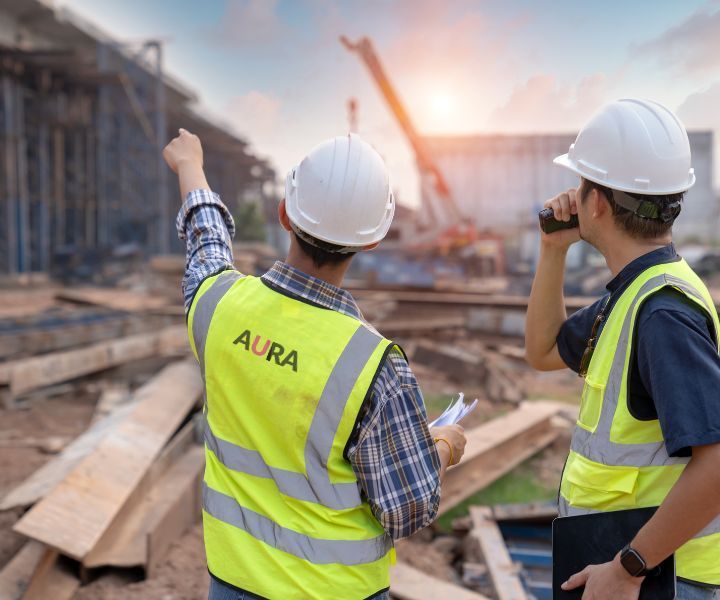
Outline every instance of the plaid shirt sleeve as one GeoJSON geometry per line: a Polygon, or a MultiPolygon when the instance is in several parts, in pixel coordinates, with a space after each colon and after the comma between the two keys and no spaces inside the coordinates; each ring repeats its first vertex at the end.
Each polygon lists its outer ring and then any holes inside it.
{"type": "Polygon", "coordinates": [[[186,312],[188,311],[195,292],[204,279],[221,271],[233,268],[232,239],[235,232],[234,221],[229,211],[217,194],[207,189],[196,189],[188,194],[176,218],[176,226],[179,238],[186,242],[186,260],[185,273],[182,283],[182,288],[186,312]]]}
{"type": "Polygon", "coordinates": [[[348,456],[358,479],[361,490],[377,519],[394,539],[404,538],[429,525],[436,518],[440,497],[440,461],[427,425],[427,419],[422,394],[415,377],[402,353],[395,349],[390,352],[375,382],[369,402],[348,448],[348,456]]]}

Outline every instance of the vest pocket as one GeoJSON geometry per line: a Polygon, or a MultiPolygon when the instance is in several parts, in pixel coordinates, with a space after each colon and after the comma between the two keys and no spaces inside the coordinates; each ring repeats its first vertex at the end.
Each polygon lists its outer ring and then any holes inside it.
{"type": "Polygon", "coordinates": [[[594,383],[586,378],[582,394],[579,416],[577,423],[579,426],[591,432],[594,432],[599,421],[605,388],[605,385],[598,384],[594,383]]]}
{"type": "Polygon", "coordinates": [[[597,510],[616,510],[635,507],[635,489],[639,471],[638,467],[630,467],[605,465],[591,461],[578,454],[573,453],[566,469],[565,478],[568,484],[564,489],[563,494],[573,506],[591,508],[597,510]]]}

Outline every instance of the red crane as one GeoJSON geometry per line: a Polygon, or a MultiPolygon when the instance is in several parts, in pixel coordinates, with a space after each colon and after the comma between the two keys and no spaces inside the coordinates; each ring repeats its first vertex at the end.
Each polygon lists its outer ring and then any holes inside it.
{"type": "Polygon", "coordinates": [[[423,139],[417,132],[408,113],[388,77],[369,38],[364,36],[356,42],[351,42],[346,36],[341,36],[340,41],[348,50],[357,54],[365,64],[414,151],[420,175],[420,182],[427,208],[430,213],[425,220],[430,226],[430,231],[416,238],[412,247],[439,250],[443,255],[453,250],[460,250],[465,256],[477,254],[476,242],[482,237],[486,247],[494,247],[491,270],[496,274],[504,273],[504,253],[501,239],[495,235],[479,236],[477,228],[468,218],[463,217],[451,192],[446,180],[423,139]]]}

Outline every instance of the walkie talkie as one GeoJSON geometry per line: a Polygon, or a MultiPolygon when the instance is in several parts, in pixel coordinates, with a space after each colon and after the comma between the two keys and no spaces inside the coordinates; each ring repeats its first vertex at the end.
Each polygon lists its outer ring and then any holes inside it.
{"type": "Polygon", "coordinates": [[[553,209],[551,208],[547,208],[539,211],[539,221],[541,230],[545,233],[548,234],[564,229],[570,229],[578,227],[579,223],[577,214],[571,216],[570,221],[563,221],[555,219],[553,209]]]}

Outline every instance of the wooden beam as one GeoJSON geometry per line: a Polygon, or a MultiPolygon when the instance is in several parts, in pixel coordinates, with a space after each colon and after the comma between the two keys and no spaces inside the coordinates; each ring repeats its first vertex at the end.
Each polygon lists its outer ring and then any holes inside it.
{"type": "Polygon", "coordinates": [[[25,593],[34,573],[40,564],[47,550],[45,545],[35,541],[26,542],[22,547],[0,572],[0,599],[5,600],[19,600],[25,593]]]}
{"type": "Polygon", "coordinates": [[[443,483],[439,514],[445,512],[479,490],[490,484],[551,443],[559,434],[552,428],[551,419],[561,409],[557,403],[543,401],[523,402],[517,410],[467,431],[467,445],[463,459],[459,465],[448,470],[443,483]]]}
{"type": "Polygon", "coordinates": [[[422,331],[437,330],[442,330],[452,328],[464,328],[467,324],[467,318],[461,315],[443,315],[439,316],[427,316],[411,318],[397,319],[394,318],[387,321],[380,321],[376,323],[378,331],[382,332],[389,335],[394,334],[422,331]]]}
{"type": "Polygon", "coordinates": [[[191,421],[177,434],[148,471],[142,482],[95,546],[83,560],[83,567],[90,568],[105,566],[132,567],[137,566],[149,567],[151,560],[151,536],[156,537],[152,544],[153,558],[158,557],[165,548],[163,539],[171,540],[183,533],[185,528],[199,518],[199,496],[201,474],[204,463],[204,448],[192,445],[194,434],[194,425],[191,421]],[[176,530],[167,535],[161,529],[165,520],[173,521],[177,515],[176,530]],[[182,513],[181,509],[198,507],[197,512],[193,515],[182,513]]]}
{"type": "Polygon", "coordinates": [[[76,304],[95,305],[127,312],[144,312],[165,307],[170,303],[168,299],[160,296],[137,292],[129,290],[114,288],[82,288],[80,289],[64,289],[54,294],[56,299],[76,304]]]}
{"type": "Polygon", "coordinates": [[[499,600],[527,600],[528,596],[517,574],[518,568],[513,564],[501,533],[496,523],[492,518],[492,512],[489,507],[471,506],[469,510],[473,526],[470,532],[471,536],[478,541],[480,548],[489,571],[492,582],[499,600]]]}
{"type": "Polygon", "coordinates": [[[129,415],[132,409],[132,403],[120,407],[107,416],[98,420],[72,442],[59,454],[48,461],[7,494],[0,502],[0,510],[4,510],[32,505],[44,496],[69,474],[78,463],[95,449],[101,441],[129,415]]]}
{"type": "Polygon", "coordinates": [[[464,600],[489,600],[485,596],[449,582],[444,581],[431,576],[403,562],[398,562],[391,569],[391,597],[403,600],[436,600],[441,599],[464,600]]]}
{"type": "Polygon", "coordinates": [[[54,353],[11,362],[4,367],[7,377],[11,394],[17,396],[30,391],[100,371],[129,362],[154,356],[162,352],[167,353],[173,349],[177,350],[187,347],[186,335],[184,326],[174,326],[156,332],[131,336],[115,340],[102,342],[78,349],[54,353]]]}
{"type": "Polygon", "coordinates": [[[44,498],[25,514],[13,527],[16,532],[44,543],[77,560],[83,560],[99,541],[123,507],[168,440],[200,397],[203,386],[198,367],[194,362],[183,361],[168,366],[136,393],[137,402],[126,419],[114,430],[44,498]]]}
{"type": "Polygon", "coordinates": [[[0,600],[45,600],[49,598],[56,600],[70,600],[74,595],[80,584],[78,577],[72,572],[69,565],[59,557],[58,553],[41,543],[31,540],[25,544],[0,572],[0,600]]]}
{"type": "Polygon", "coordinates": [[[558,511],[557,502],[553,501],[551,502],[540,502],[501,504],[492,506],[493,519],[499,522],[533,522],[548,523],[558,516],[558,511]]]}
{"type": "Polygon", "coordinates": [[[80,586],[80,580],[72,571],[67,560],[54,550],[47,548],[37,568],[33,574],[25,594],[22,596],[23,600],[45,600],[49,598],[56,600],[71,600],[80,586]]]}
{"type": "Polygon", "coordinates": [[[97,321],[83,322],[68,322],[64,325],[48,324],[41,323],[37,325],[24,327],[14,332],[0,333],[0,360],[8,360],[23,356],[27,357],[49,352],[64,350],[119,337],[133,333],[133,329],[137,330],[140,324],[138,320],[145,317],[135,317],[125,314],[116,314],[97,321]]]}

